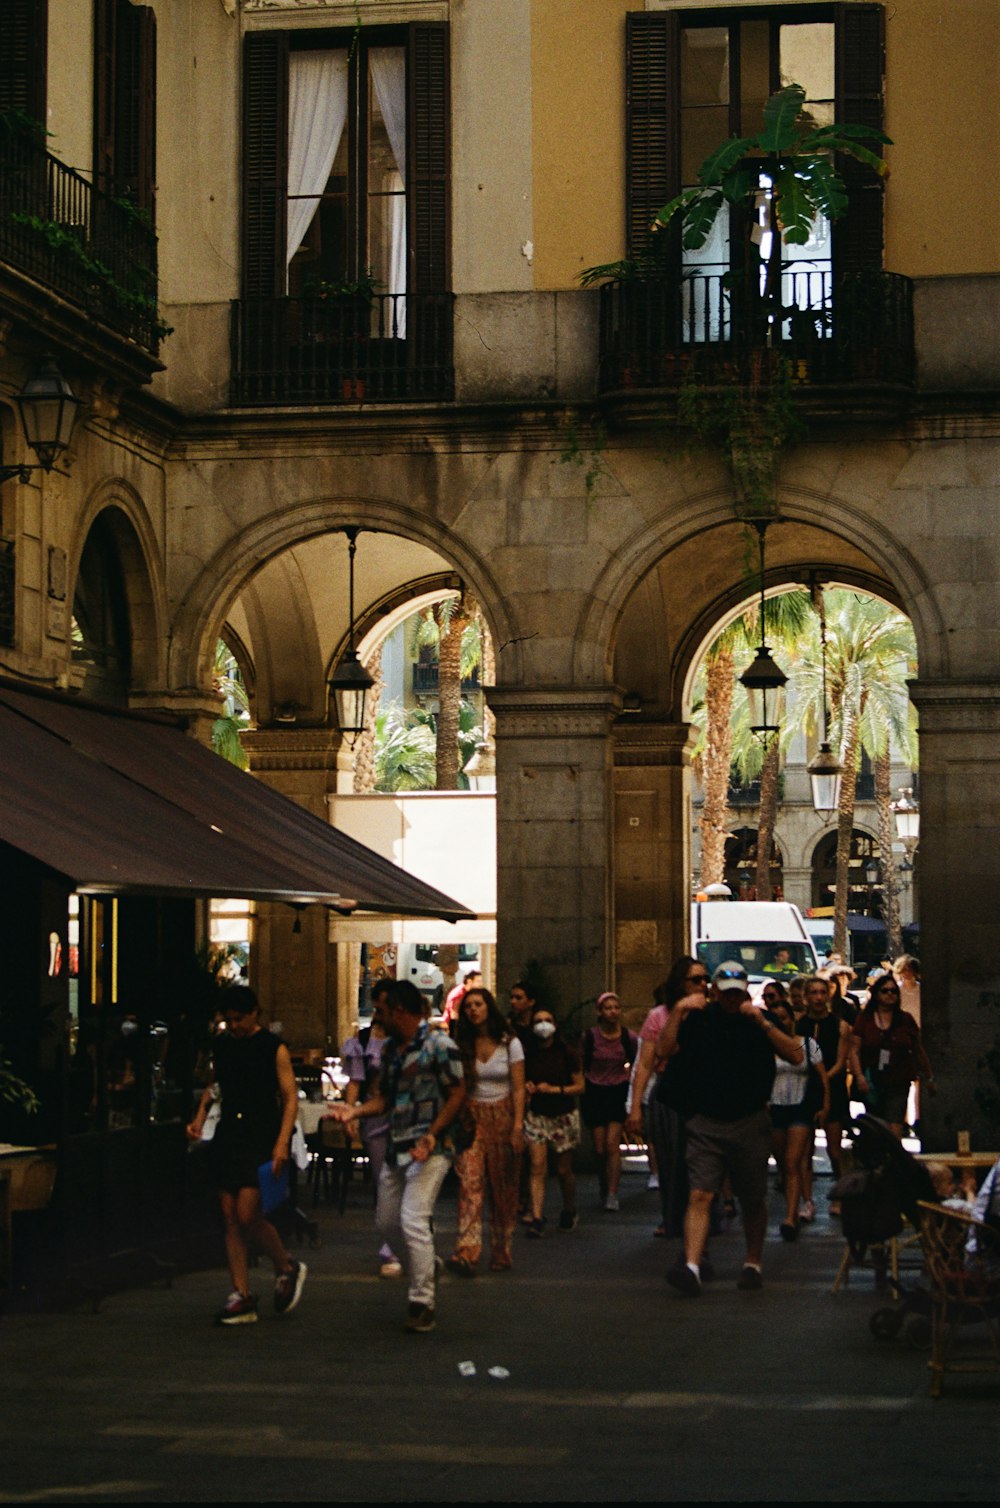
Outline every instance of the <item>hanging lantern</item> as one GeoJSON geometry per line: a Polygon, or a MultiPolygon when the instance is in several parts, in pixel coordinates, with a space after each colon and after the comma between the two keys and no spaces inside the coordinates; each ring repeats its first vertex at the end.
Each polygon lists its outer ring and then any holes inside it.
{"type": "Polygon", "coordinates": [[[821,586],[817,588],[814,582],[813,594],[815,599],[818,591],[821,633],[823,722],[823,740],[817,754],[807,767],[810,778],[814,809],[819,815],[830,815],[838,810],[841,790],[843,767],[831,749],[829,739],[828,701],[827,690],[827,645],[825,607],[825,600],[821,586]]]}
{"type": "Polygon", "coordinates": [[[348,645],[328,685],[333,698],[337,726],[352,748],[365,726],[366,696],[375,681],[360,662],[355,649],[354,592],[354,568],[358,528],[352,526],[344,529],[349,543],[349,630],[348,645]]]}

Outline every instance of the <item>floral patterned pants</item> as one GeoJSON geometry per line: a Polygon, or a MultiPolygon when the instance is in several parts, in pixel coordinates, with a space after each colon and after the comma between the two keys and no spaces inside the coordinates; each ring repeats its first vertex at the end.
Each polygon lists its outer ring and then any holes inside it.
{"type": "Polygon", "coordinates": [[[474,1265],[481,1255],[484,1192],[489,1191],[491,1263],[495,1266],[511,1267],[513,1236],[516,1222],[519,1164],[510,1142],[513,1123],[513,1103],[510,1096],[495,1102],[470,1102],[477,1129],[476,1140],[455,1160],[459,1181],[458,1236],[455,1254],[474,1265]]]}

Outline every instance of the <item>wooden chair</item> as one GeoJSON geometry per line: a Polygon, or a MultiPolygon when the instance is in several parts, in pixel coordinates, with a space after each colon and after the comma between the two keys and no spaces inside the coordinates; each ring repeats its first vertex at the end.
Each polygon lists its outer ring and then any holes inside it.
{"type": "Polygon", "coordinates": [[[961,1210],[948,1209],[938,1204],[920,1201],[920,1234],[931,1291],[931,1397],[941,1397],[945,1372],[1000,1371],[1000,1232],[961,1210]],[[989,1355],[978,1354],[960,1361],[952,1359],[955,1336],[960,1324],[983,1323],[989,1345],[989,1355]],[[976,1238],[969,1251],[969,1236],[974,1230],[976,1238]]]}

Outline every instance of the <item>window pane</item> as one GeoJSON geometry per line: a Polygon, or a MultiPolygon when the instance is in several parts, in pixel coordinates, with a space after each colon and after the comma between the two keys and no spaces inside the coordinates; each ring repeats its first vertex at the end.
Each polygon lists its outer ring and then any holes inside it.
{"type": "Polygon", "coordinates": [[[780,29],[780,73],[782,84],[799,83],[804,89],[807,102],[832,102],[835,95],[834,73],[835,69],[834,23],[783,24],[780,29]]]}
{"type": "MultiPolygon", "coordinates": [[[[405,52],[404,48],[372,48],[369,53],[368,102],[368,212],[367,241],[369,265],[379,284],[378,293],[399,296],[406,292],[406,207],[405,196],[406,146],[405,123],[406,93],[405,52]]],[[[385,328],[382,333],[401,335],[400,320],[406,320],[402,299],[384,310],[385,328]]]]}
{"type": "Polygon", "coordinates": [[[726,104],[729,99],[729,50],[728,28],[688,28],[681,32],[681,102],[683,106],[726,104]]]}
{"type": "Polygon", "coordinates": [[[726,141],[730,134],[728,106],[710,108],[696,108],[686,109],[681,112],[681,171],[683,184],[690,185],[698,182],[698,170],[705,158],[726,141]]]}

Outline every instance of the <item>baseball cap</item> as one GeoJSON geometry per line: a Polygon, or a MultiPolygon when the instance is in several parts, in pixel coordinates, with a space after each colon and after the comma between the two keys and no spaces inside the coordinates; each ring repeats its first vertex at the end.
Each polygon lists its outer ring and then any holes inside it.
{"type": "Polygon", "coordinates": [[[730,960],[721,963],[715,970],[712,976],[712,983],[721,990],[746,987],[748,979],[747,973],[741,962],[730,960]]]}

